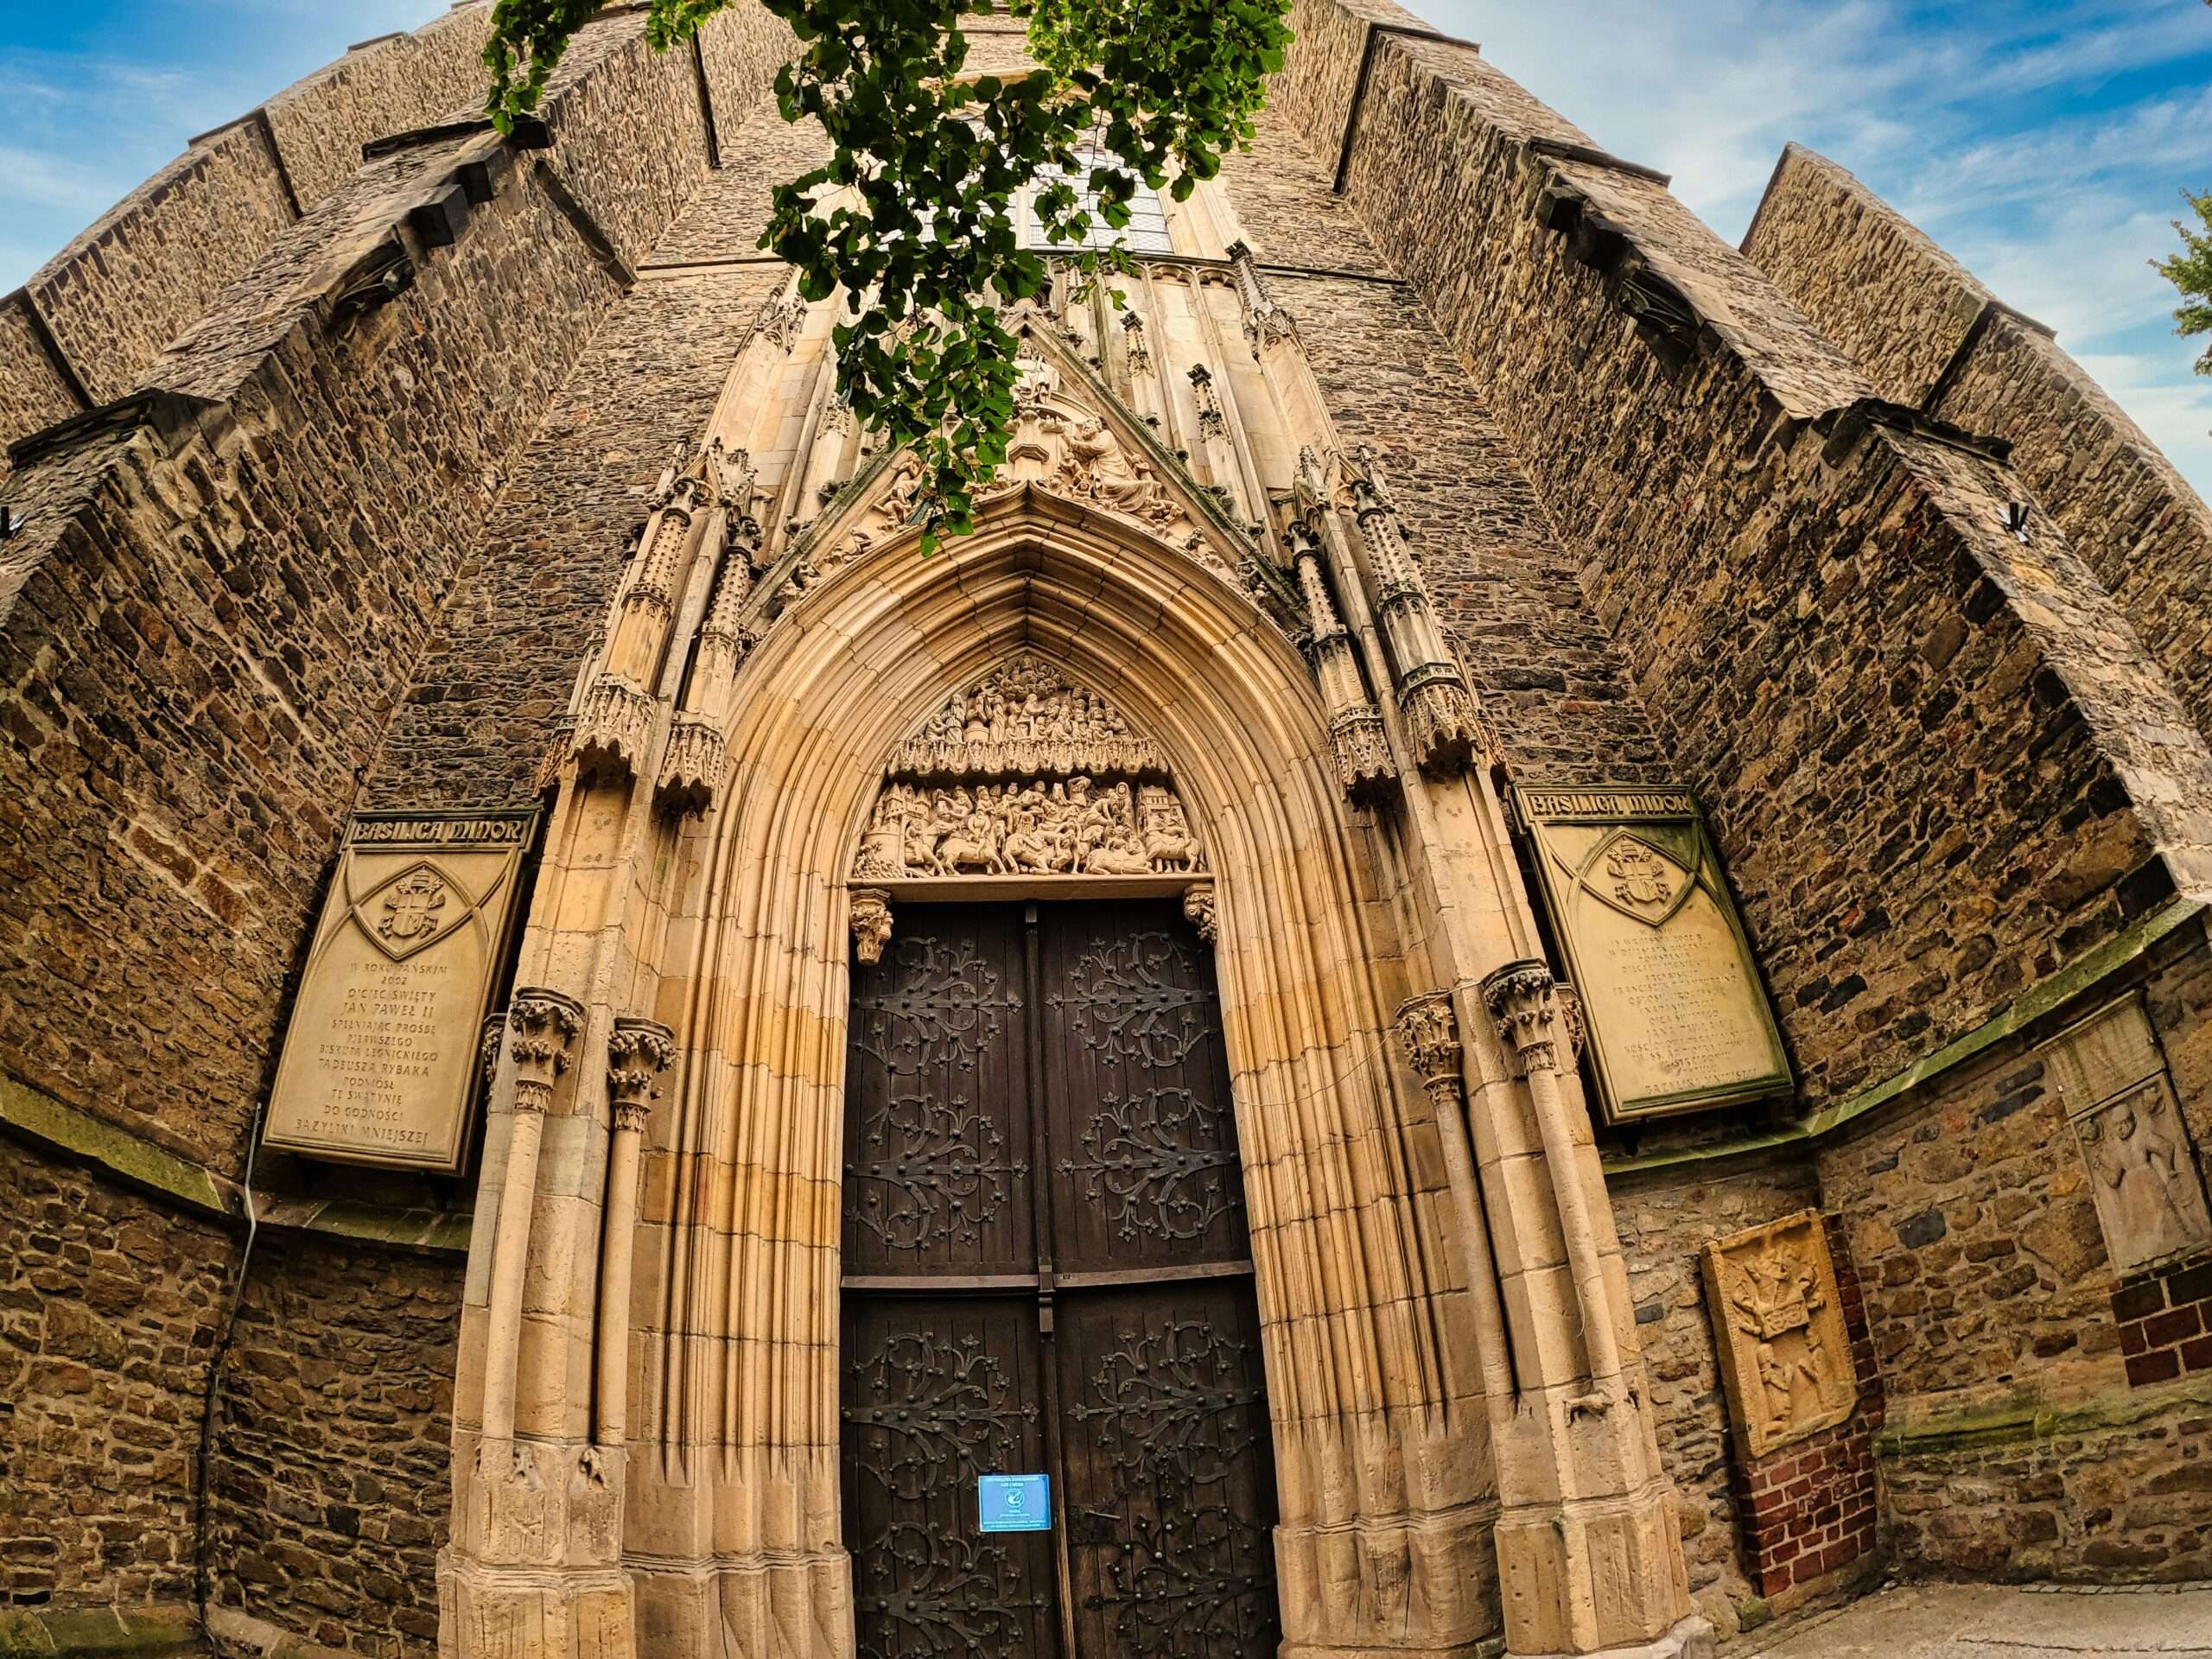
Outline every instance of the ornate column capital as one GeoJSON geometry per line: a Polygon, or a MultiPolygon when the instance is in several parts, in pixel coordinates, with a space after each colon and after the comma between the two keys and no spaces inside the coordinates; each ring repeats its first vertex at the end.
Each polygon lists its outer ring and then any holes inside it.
{"type": "Polygon", "coordinates": [[[856,887],[850,891],[850,923],[856,960],[869,966],[880,962],[894,929],[888,891],[877,887],[856,887]]]}
{"type": "Polygon", "coordinates": [[[1450,994],[1440,991],[1417,995],[1400,1006],[1395,1019],[1395,1034],[1408,1062],[1427,1090],[1442,1104],[1462,1089],[1464,1058],[1462,1043],[1450,994]]]}
{"type": "Polygon", "coordinates": [[[584,1024],[584,1008],[575,1000],[546,988],[518,988],[508,1014],[509,1048],[514,1058],[517,1075],[515,1104],[518,1110],[543,1114],[550,1107],[555,1080],[568,1067],[569,1046],[584,1024]]]}
{"type": "Polygon", "coordinates": [[[1213,881],[1200,881],[1193,884],[1185,890],[1183,898],[1183,911],[1185,917],[1195,927],[1202,941],[1211,944],[1217,939],[1217,891],[1213,881]]]}
{"type": "Polygon", "coordinates": [[[1527,1070],[1558,1071],[1556,1042],[1562,1031],[1567,1029],[1571,1042],[1579,1027],[1579,1018],[1570,1031],[1561,1002],[1572,999],[1571,988],[1564,1000],[1549,968],[1539,960],[1525,959],[1505,964],[1481,982],[1485,1001],[1497,1020],[1501,1039],[1521,1056],[1527,1070]]]}
{"type": "Polygon", "coordinates": [[[607,1042],[607,1081],[615,1128],[641,1133],[656,1093],[655,1080],[672,1065],[676,1052],[672,1031],[658,1022],[636,1016],[618,1017],[607,1042]]]}

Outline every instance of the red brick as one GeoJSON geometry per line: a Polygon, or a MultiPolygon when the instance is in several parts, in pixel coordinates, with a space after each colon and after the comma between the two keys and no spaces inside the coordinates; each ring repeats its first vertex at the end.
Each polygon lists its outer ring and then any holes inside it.
{"type": "Polygon", "coordinates": [[[2139,1387],[2169,1380],[2179,1375],[2182,1368],[2179,1353],[2174,1350],[2162,1350],[2155,1352],[2132,1357],[2126,1360],[2126,1376],[2131,1386],[2139,1387]]]}

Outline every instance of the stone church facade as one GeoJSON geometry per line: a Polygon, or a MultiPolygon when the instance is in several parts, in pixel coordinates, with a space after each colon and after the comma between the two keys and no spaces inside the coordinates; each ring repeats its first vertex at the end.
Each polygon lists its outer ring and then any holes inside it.
{"type": "MultiPolygon", "coordinates": [[[[880,450],[834,394],[832,324],[757,247],[772,183],[814,156],[768,92],[788,38],[745,7],[658,55],[633,6],[603,12],[513,137],[472,120],[486,7],[362,47],[188,151],[0,306],[0,1637],[64,1652],[210,1635],[234,1651],[398,1655],[1674,1655],[1894,1573],[2105,1583],[2212,1576],[2212,966],[2208,941],[2212,513],[2058,346],[1828,162],[1792,148],[1739,251],[1484,60],[1388,3],[1302,0],[1256,147],[1184,204],[1144,204],[1118,305],[1069,281],[1006,314],[1022,344],[1014,441],[971,536],[919,552],[910,458],[880,450]],[[1049,1473],[1052,1531],[977,1531],[982,1478],[1049,1473]]],[[[975,68],[1018,64],[1020,37],[983,29],[975,68]]]]}

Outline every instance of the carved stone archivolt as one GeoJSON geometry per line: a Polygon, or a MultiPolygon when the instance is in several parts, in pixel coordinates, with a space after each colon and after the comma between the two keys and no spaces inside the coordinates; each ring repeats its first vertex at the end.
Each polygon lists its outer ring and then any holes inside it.
{"type": "MultiPolygon", "coordinates": [[[[1204,854],[1179,798],[1166,781],[1160,753],[1101,695],[1071,683],[1040,658],[1024,653],[953,696],[895,751],[885,786],[857,853],[851,875],[860,883],[965,876],[1143,876],[1196,874],[1205,868],[1204,854]]],[[[855,894],[856,938],[861,919],[855,894]]]]}
{"type": "Polygon", "coordinates": [[[1817,1211],[1808,1211],[1707,1243],[1701,1256],[1731,1413],[1746,1453],[1754,1458],[1846,1420],[1857,1397],[1850,1345],[1824,1225],[1817,1211]]]}

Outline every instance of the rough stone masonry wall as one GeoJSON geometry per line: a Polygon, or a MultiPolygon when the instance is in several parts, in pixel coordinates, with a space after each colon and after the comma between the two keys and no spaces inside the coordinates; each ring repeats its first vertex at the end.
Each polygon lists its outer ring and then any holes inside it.
{"type": "Polygon", "coordinates": [[[363,1248],[328,1239],[263,1235],[225,1369],[209,1506],[214,1599],[332,1649],[384,1658],[435,1651],[437,1627],[435,1557],[448,1525],[452,1394],[462,1274],[461,1259],[363,1248]]]}
{"type": "MultiPolygon", "coordinates": [[[[488,135],[423,144],[365,168],[276,244],[149,372],[159,391],[105,427],[48,441],[16,482],[34,527],[10,543],[0,578],[0,893],[9,944],[0,968],[0,1066],[40,1089],[225,1172],[236,1168],[242,1128],[269,1074],[284,998],[341,823],[488,504],[625,286],[605,253],[639,259],[709,172],[697,66],[685,54],[647,54],[632,19],[596,27],[556,84],[551,152],[518,155],[488,135]],[[406,228],[412,207],[458,188],[467,163],[488,166],[454,245],[428,246],[406,228]],[[416,264],[413,285],[388,303],[346,315],[333,297],[402,245],[416,264]]],[[[219,1476],[232,1496],[217,1562],[226,1602],[372,1652],[429,1651],[429,1555],[446,1503],[442,1376],[449,1376],[459,1262],[290,1243],[265,1231],[232,1370],[219,1476]],[[265,1481],[266,1512],[238,1494],[265,1481]]],[[[48,1529],[22,1568],[99,1599],[149,1593],[136,1560],[176,1561],[191,1487],[132,1405],[111,1411],[153,1478],[124,1510],[75,1498],[83,1525],[48,1529]]],[[[37,1478],[107,1491],[108,1432],[70,1397],[74,1371],[41,1359],[10,1381],[16,1421],[39,1424],[37,1478]]],[[[738,15],[713,35],[731,97],[757,98],[778,60],[768,32],[738,15]]],[[[202,1235],[219,1265],[220,1237],[176,1212],[143,1206],[147,1246],[181,1253],[202,1235]]],[[[610,368],[592,398],[603,433],[626,423],[635,382],[610,368]]],[[[707,304],[662,316],[676,335],[711,334],[721,319],[707,304]]],[[[156,1421],[197,1426],[200,1369],[156,1421]]],[[[7,1255],[43,1272],[40,1243],[7,1255]]]]}
{"type": "MultiPolygon", "coordinates": [[[[354,175],[366,140],[416,127],[467,105],[484,74],[480,55],[490,7],[467,3],[416,33],[368,42],[283,92],[251,114],[193,140],[184,154],[109,211],[0,304],[0,447],[130,390],[159,352],[208,309],[227,285],[250,270],[295,220],[354,175]],[[50,333],[51,344],[35,339],[33,311],[50,333]]],[[[7,484],[9,466],[0,459],[0,488],[7,484]]]]}
{"type": "Polygon", "coordinates": [[[1746,255],[1863,364],[1886,397],[1925,406],[1957,426],[2009,441],[2014,471],[2120,602],[2200,728],[2212,729],[2212,512],[2155,446],[2046,331],[2000,305],[1993,294],[1845,169],[1795,144],[1786,149],[1744,244],[1746,255]]]}
{"type": "Polygon", "coordinates": [[[1233,156],[1223,172],[1230,206],[1264,266],[1269,296],[1295,316],[1305,348],[1344,441],[1376,446],[1440,614],[1498,731],[1508,769],[1517,781],[1677,781],[1617,650],[1583,597],[1571,562],[1530,480],[1419,299],[1391,271],[1346,202],[1332,194],[1281,115],[1267,116],[1252,154],[1233,156]]]}
{"type": "MultiPolygon", "coordinates": [[[[1531,147],[1588,140],[1465,50],[1386,37],[1378,48],[1351,157],[1350,197],[1383,254],[1427,302],[1560,531],[1685,779],[1705,799],[1811,1103],[1839,1100],[1895,1074],[1983,1021],[2201,875],[2205,751],[2130,629],[2046,517],[2032,519],[2030,546],[2005,545],[1999,515],[2019,486],[2003,467],[1927,435],[1840,417],[1873,391],[1865,377],[1770,283],[1639,174],[1531,147]]],[[[1943,1354],[1942,1315],[1978,1334],[2024,1323],[2011,1275],[1978,1262],[1948,1287],[1924,1352],[1943,1354]]],[[[1885,1356],[1919,1355],[1928,1314],[1882,1313],[1888,1252],[1852,1235],[1875,1341],[1885,1356]]],[[[1321,147],[1344,127],[1342,111],[1300,99],[1344,78],[1306,67],[1279,87],[1276,111],[1321,147]]],[[[1325,0],[1307,0],[1295,18],[1303,41],[1358,38],[1325,0]]],[[[2022,1338],[2017,1376],[2032,1379],[2064,1363],[2022,1338]]],[[[2093,1332],[2070,1301],[2027,1325],[2093,1332]]],[[[2071,1147],[2035,1128],[2038,1161],[2071,1147]]],[[[2082,1295],[2054,1269],[2050,1296],[2082,1295]]]]}
{"type": "Polygon", "coordinates": [[[192,1600],[194,1469],[207,1364],[216,1338],[233,1243],[219,1228],[190,1220],[7,1138],[0,1138],[0,1608],[181,1607],[192,1600]]]}
{"type": "Polygon", "coordinates": [[[1786,1160],[1768,1167],[1732,1169],[1707,1178],[1696,1170],[1638,1176],[1612,1183],[1611,1192],[1664,1465],[1682,1495],[1682,1535],[1694,1599],[1723,1637],[1732,1636],[1758,1593],[1735,1479],[1730,1423],[1699,1253],[1713,1238],[1779,1219],[1819,1204],[1812,1171],[1786,1160]]]}
{"type": "MultiPolygon", "coordinates": [[[[1705,801],[1810,1099],[1840,1097],[1904,1068],[2195,875],[2211,760],[2094,582],[2046,524],[2024,549],[2003,534],[1999,515],[2013,486],[2001,469],[1929,440],[1877,428],[1855,443],[1812,427],[1869,391],[1864,378],[1764,278],[1648,179],[1529,149],[1532,136],[1573,144],[1581,136],[1465,50],[1387,38],[1377,52],[1351,161],[1351,194],[1382,251],[1427,301],[1565,537],[1684,779],[1705,801]],[[1685,340],[1646,339],[1624,308],[1655,292],[1708,320],[1685,340]]],[[[1308,132],[1333,131],[1342,118],[1292,105],[1281,111],[1308,132]]]]}
{"type": "MultiPolygon", "coordinates": [[[[781,265],[758,264],[702,267],[639,281],[609,317],[531,438],[484,525],[404,696],[367,784],[365,805],[513,804],[532,798],[534,773],[556,732],[658,478],[681,448],[695,442],[761,307],[787,279],[781,265]]],[[[767,213],[767,187],[810,155],[820,138],[790,128],[771,107],[722,138],[725,165],[683,206],[645,265],[750,257],[767,213]]]]}
{"type": "MultiPolygon", "coordinates": [[[[1887,1395],[1890,1421],[1878,1448],[1891,1544],[1902,1563],[1919,1570],[2022,1578],[2194,1577],[2212,1568],[2212,1388],[2202,1376],[2133,1376],[2124,1342],[2117,1290],[2083,1166],[2056,1087],[2038,1052],[2017,1043],[1993,1052],[1908,1105],[1822,1148],[1819,1161],[1822,1197],[1838,1217],[1857,1266],[1887,1395]]],[[[2212,962],[2201,938],[2146,983],[2147,1001],[2185,1116],[2200,1139],[2212,1109],[2212,1046],[2202,1014],[2212,997],[2212,962]]]]}
{"type": "Polygon", "coordinates": [[[267,1077],[285,993],[346,812],[487,489],[615,285],[541,193],[513,181],[397,301],[335,329],[282,296],[286,275],[314,285],[323,254],[355,234],[348,207],[388,208],[387,191],[428,168],[434,152],[417,151],[367,173],[300,227],[273,268],[166,365],[169,379],[219,401],[202,426],[110,435],[44,460],[28,472],[27,579],[0,620],[0,796],[39,808],[0,822],[0,849],[16,872],[0,963],[0,1066],[49,1093],[226,1172],[237,1166],[241,1131],[267,1077]]]}
{"type": "Polygon", "coordinates": [[[1934,388],[1972,324],[1994,296],[1939,245],[1825,158],[1793,143],[1786,147],[1742,244],[1742,251],[1853,357],[1883,397],[1918,405],[1934,388]]]}

